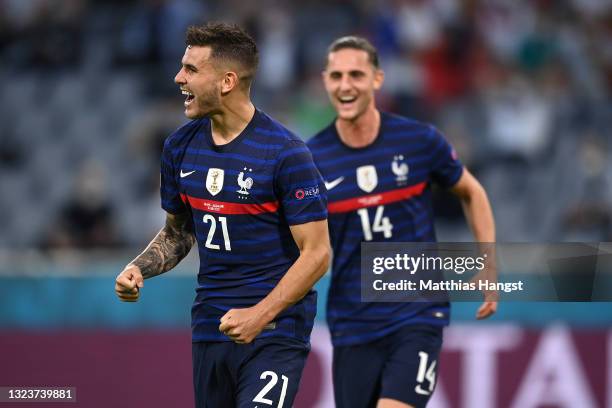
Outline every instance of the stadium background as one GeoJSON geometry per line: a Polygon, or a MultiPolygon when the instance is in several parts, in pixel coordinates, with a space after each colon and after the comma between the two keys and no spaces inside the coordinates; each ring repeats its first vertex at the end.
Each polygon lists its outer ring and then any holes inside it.
{"type": "MultiPolygon", "coordinates": [[[[379,49],[387,77],[378,101],[383,108],[437,124],[490,193],[501,242],[611,241],[612,178],[610,135],[612,120],[612,2],[608,0],[489,0],[265,1],[113,0],[1,0],[0,13],[0,386],[76,386],[79,407],[182,406],[192,405],[190,364],[189,309],[194,293],[196,260],[190,257],[173,272],[147,282],[139,304],[121,304],[113,294],[113,278],[159,229],[163,219],[158,196],[158,165],[162,139],[183,122],[182,97],[172,81],[183,52],[183,35],[186,25],[213,19],[245,24],[260,45],[261,63],[253,94],[257,105],[307,138],[334,117],[319,79],[327,44],[337,36],[354,33],[369,37],[379,49]]],[[[491,321],[474,323],[475,304],[454,304],[452,325],[446,332],[440,380],[431,407],[612,407],[612,309],[608,303],[504,303],[491,321]]],[[[330,407],[329,345],[324,322],[324,302],[320,302],[311,355],[295,407],[330,407]]],[[[447,241],[470,240],[459,205],[439,191],[436,201],[438,238],[447,241]]],[[[326,276],[318,285],[323,300],[328,282],[326,276]]]]}

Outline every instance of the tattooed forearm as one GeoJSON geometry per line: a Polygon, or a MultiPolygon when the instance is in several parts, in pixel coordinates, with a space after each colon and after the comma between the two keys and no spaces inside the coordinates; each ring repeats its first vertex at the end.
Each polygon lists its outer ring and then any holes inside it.
{"type": "Polygon", "coordinates": [[[178,264],[189,252],[195,241],[191,226],[190,217],[187,215],[169,215],[166,220],[166,224],[141,254],[130,263],[138,266],[144,279],[149,278],[166,272],[178,264]]]}

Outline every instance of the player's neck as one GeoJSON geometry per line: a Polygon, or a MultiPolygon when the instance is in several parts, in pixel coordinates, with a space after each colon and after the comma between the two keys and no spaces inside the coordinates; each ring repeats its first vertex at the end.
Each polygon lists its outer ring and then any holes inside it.
{"type": "Polygon", "coordinates": [[[335,124],[340,138],[342,142],[351,147],[356,148],[360,148],[365,147],[373,143],[377,137],[379,132],[381,120],[380,113],[375,107],[367,110],[364,114],[352,121],[348,120],[337,119],[335,124]]]}
{"type": "Polygon", "coordinates": [[[242,133],[254,116],[255,108],[250,99],[244,102],[225,105],[220,113],[215,114],[210,116],[211,122],[211,127],[212,139],[216,145],[223,145],[229,143],[242,133]]]}

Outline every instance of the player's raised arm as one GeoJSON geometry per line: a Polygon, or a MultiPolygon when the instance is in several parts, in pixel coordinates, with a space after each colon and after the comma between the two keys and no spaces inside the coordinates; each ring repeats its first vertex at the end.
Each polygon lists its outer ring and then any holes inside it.
{"type": "MultiPolygon", "coordinates": [[[[465,167],[459,181],[450,189],[459,199],[462,205],[465,216],[470,227],[477,242],[490,243],[495,243],[495,225],[491,206],[486,192],[482,186],[478,181],[465,167]]],[[[497,302],[486,298],[478,310],[476,316],[479,319],[484,319],[494,314],[497,309],[497,302]]]]}
{"type": "Polygon", "coordinates": [[[256,305],[250,308],[242,309],[233,309],[227,312],[221,319],[219,330],[227,335],[237,343],[249,343],[280,313],[303,298],[328,269],[331,253],[328,231],[327,219],[291,226],[290,229],[293,237],[300,251],[298,258],[272,291],[256,305]]]}
{"type": "Polygon", "coordinates": [[[179,214],[167,214],[165,225],[150,243],[144,251],[126,266],[116,279],[115,290],[119,298],[123,301],[137,301],[139,296],[139,288],[143,288],[143,280],[166,272],[178,264],[189,252],[195,241],[190,214],[187,212],[179,214]]]}

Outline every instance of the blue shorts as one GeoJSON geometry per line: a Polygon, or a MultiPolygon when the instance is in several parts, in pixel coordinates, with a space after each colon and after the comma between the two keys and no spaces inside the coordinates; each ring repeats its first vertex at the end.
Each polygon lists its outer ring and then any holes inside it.
{"type": "Polygon", "coordinates": [[[418,408],[425,407],[435,387],[438,367],[438,359],[442,344],[443,328],[435,325],[407,325],[380,339],[364,344],[334,347],[333,358],[333,377],[336,408],[365,408],[376,407],[377,401],[382,398],[388,398],[400,401],[418,408]]]}
{"type": "Polygon", "coordinates": [[[193,376],[196,408],[247,407],[291,407],[295,398],[307,356],[310,349],[309,344],[291,338],[270,337],[256,340],[249,344],[238,344],[231,342],[192,342],[193,376]]]}

